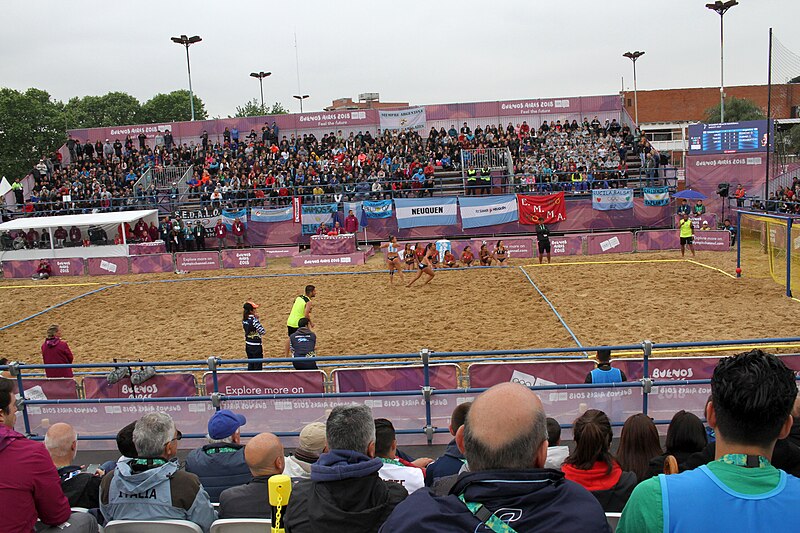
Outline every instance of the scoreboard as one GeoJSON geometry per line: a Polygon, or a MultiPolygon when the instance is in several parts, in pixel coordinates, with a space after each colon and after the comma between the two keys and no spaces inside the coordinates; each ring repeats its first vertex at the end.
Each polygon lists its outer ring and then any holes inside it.
{"type": "MultiPolygon", "coordinates": [[[[689,152],[694,155],[711,154],[729,154],[747,152],[762,152],[767,150],[767,120],[734,123],[712,124],[694,124],[689,126],[689,152]]],[[[774,135],[770,135],[770,144],[774,145],[773,139],[774,135]]]]}

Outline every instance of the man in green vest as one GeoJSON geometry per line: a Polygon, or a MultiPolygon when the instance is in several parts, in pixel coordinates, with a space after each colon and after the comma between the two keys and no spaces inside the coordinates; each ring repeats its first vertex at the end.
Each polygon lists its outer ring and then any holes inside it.
{"type": "Polygon", "coordinates": [[[288,335],[291,335],[299,329],[299,321],[302,317],[308,319],[308,323],[309,327],[313,327],[313,323],[310,316],[313,306],[311,299],[316,296],[315,285],[307,285],[305,288],[305,295],[298,296],[294,301],[287,323],[288,335]]]}
{"type": "Polygon", "coordinates": [[[476,191],[477,183],[477,170],[473,168],[469,168],[467,171],[467,178],[466,180],[467,188],[466,195],[474,195],[478,192],[476,191]]]}
{"type": "Polygon", "coordinates": [[[491,194],[491,171],[488,165],[482,168],[480,173],[481,185],[481,195],[487,195],[491,194]]]}
{"type": "Polygon", "coordinates": [[[692,255],[695,256],[695,251],[693,245],[694,228],[692,222],[689,218],[689,212],[684,212],[680,221],[679,220],[680,238],[681,254],[684,258],[686,245],[688,245],[692,255]]]}

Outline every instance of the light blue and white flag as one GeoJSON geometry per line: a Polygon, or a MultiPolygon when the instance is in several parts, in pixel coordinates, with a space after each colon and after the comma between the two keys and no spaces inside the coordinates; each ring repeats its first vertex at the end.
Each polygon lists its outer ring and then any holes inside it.
{"type": "Polygon", "coordinates": [[[596,210],[625,210],[633,208],[633,190],[629,188],[621,189],[596,189],[592,191],[592,207],[596,210]]]}
{"type": "Polygon", "coordinates": [[[332,202],[331,204],[309,205],[301,205],[301,214],[302,234],[306,235],[315,234],[319,226],[323,223],[332,227],[333,218],[338,209],[338,204],[332,202]]]}
{"type": "MultiPolygon", "coordinates": [[[[367,200],[363,202],[363,209],[367,218],[391,218],[393,210],[391,200],[383,200],[373,201],[367,200]]],[[[361,218],[359,215],[359,221],[361,218]]]]}
{"type": "Polygon", "coordinates": [[[223,222],[228,230],[231,231],[233,222],[237,219],[241,220],[245,227],[247,227],[247,209],[242,209],[238,211],[231,211],[223,210],[221,215],[223,222]]]}
{"type": "Polygon", "coordinates": [[[273,223],[274,222],[291,221],[293,217],[293,209],[291,205],[283,208],[274,208],[268,209],[260,208],[251,210],[250,219],[253,222],[273,223]]]}
{"type": "Polygon", "coordinates": [[[427,226],[444,226],[457,224],[457,197],[435,197],[434,198],[400,199],[395,199],[395,211],[399,229],[427,226]]]}
{"type": "Polygon", "coordinates": [[[518,207],[516,195],[510,195],[479,197],[459,197],[459,203],[463,229],[488,226],[510,222],[516,222],[518,218],[518,207]]]}
{"type": "Polygon", "coordinates": [[[669,192],[668,187],[665,186],[661,187],[643,187],[644,203],[645,206],[666,206],[669,202],[669,192]]]}

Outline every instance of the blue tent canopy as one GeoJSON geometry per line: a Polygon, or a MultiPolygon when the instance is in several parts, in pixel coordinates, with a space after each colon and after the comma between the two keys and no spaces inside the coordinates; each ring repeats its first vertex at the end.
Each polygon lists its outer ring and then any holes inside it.
{"type": "Polygon", "coordinates": [[[707,198],[707,196],[697,191],[690,189],[686,189],[678,192],[673,195],[674,198],[682,199],[697,200],[703,200],[707,198]]]}

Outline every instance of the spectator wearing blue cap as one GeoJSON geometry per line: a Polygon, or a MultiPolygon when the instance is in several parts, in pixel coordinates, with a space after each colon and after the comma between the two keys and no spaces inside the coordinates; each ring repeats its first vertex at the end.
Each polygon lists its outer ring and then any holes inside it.
{"type": "Polygon", "coordinates": [[[227,488],[248,483],[252,477],[250,470],[245,462],[244,447],[240,441],[240,427],[246,424],[246,419],[243,415],[224,409],[216,412],[210,419],[208,423],[208,444],[193,450],[187,455],[185,467],[186,471],[196,474],[209,495],[212,502],[218,502],[221,492],[227,488]]]}

